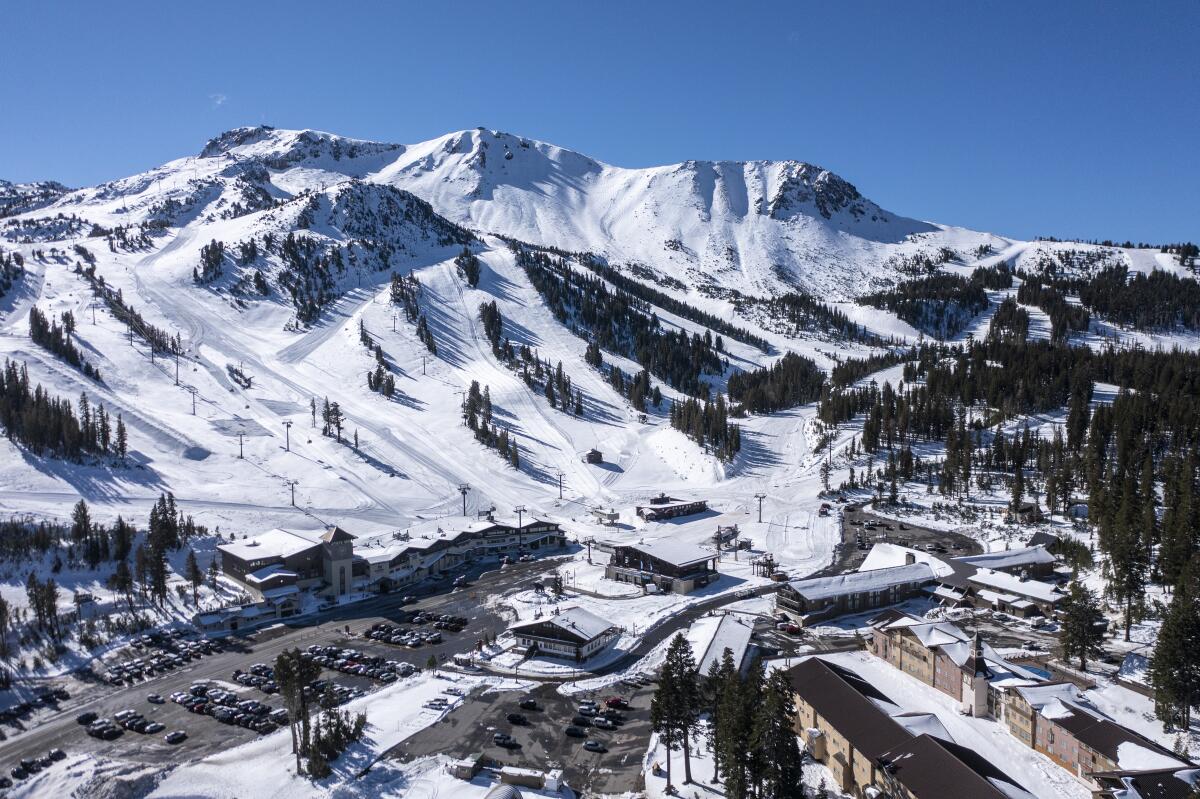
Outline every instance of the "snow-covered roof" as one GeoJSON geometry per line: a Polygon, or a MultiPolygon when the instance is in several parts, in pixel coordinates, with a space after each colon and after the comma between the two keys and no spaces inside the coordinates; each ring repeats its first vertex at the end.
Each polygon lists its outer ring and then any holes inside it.
{"type": "Polygon", "coordinates": [[[952,566],[941,559],[927,552],[894,544],[881,542],[873,546],[860,566],[857,571],[870,571],[886,568],[906,565],[910,558],[915,562],[929,564],[936,577],[942,577],[953,572],[952,566]]]}
{"type": "Polygon", "coordinates": [[[1053,603],[1062,599],[1065,595],[1056,585],[1032,579],[1023,580],[1015,575],[986,568],[979,568],[977,572],[968,578],[971,582],[991,587],[1002,593],[1016,595],[1009,599],[1004,600],[1011,602],[1020,597],[1028,597],[1040,601],[1053,603]]]}
{"type": "Polygon", "coordinates": [[[273,557],[285,558],[298,554],[319,544],[317,534],[308,535],[304,533],[276,528],[248,540],[240,540],[217,546],[219,550],[239,559],[250,561],[273,557]]]}
{"type": "Polygon", "coordinates": [[[960,562],[991,569],[1006,569],[1037,565],[1053,564],[1055,560],[1054,556],[1046,550],[1044,546],[1038,545],[1018,549],[993,552],[956,558],[960,562]]]}
{"type": "Polygon", "coordinates": [[[561,629],[566,632],[581,637],[585,640],[591,640],[614,628],[613,624],[581,607],[571,607],[560,612],[534,621],[513,625],[512,629],[519,629],[538,624],[550,624],[561,629]]]}
{"type": "Polygon", "coordinates": [[[287,568],[281,564],[272,564],[246,575],[246,582],[256,585],[275,577],[281,577],[294,579],[298,577],[297,573],[287,568]]]}
{"type": "Polygon", "coordinates": [[[699,661],[699,674],[707,675],[712,663],[720,661],[726,647],[731,650],[735,667],[740,666],[750,642],[753,627],[745,623],[734,614],[726,614],[720,621],[712,639],[699,661]]]}
{"type": "Polygon", "coordinates": [[[1087,705],[1074,685],[1066,684],[1049,684],[1040,686],[1020,687],[1016,689],[1043,717],[1052,720],[1078,740],[1116,763],[1119,770],[1132,772],[1177,768],[1187,768],[1193,765],[1178,758],[1162,747],[1112,720],[1096,709],[1087,705]]]}
{"type": "Polygon", "coordinates": [[[685,567],[715,558],[717,555],[713,550],[693,544],[670,539],[662,539],[648,543],[624,544],[628,548],[679,567],[685,567]]]}
{"type": "Polygon", "coordinates": [[[295,585],[288,585],[262,591],[264,600],[271,601],[282,599],[288,596],[299,594],[299,587],[295,585]]]}
{"type": "Polygon", "coordinates": [[[928,563],[916,563],[862,572],[855,572],[832,576],[794,580],[789,583],[791,588],[809,600],[825,599],[848,594],[882,590],[898,585],[924,582],[934,579],[934,572],[928,563]]]}

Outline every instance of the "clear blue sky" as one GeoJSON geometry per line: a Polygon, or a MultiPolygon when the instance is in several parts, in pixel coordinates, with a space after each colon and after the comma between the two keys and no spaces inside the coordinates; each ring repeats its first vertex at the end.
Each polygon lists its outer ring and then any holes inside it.
{"type": "Polygon", "coordinates": [[[1200,4],[1195,0],[1148,2],[719,2],[425,2],[325,3],[209,2],[88,3],[6,3],[0,49],[0,177],[16,180],[52,178],[77,186],[125,175],[198,150],[209,137],[234,126],[264,122],[280,127],[310,127],[362,138],[408,142],[480,125],[547,140],[618,165],[641,166],[695,159],[801,159],[832,168],[886,208],[907,215],[1028,238],[1036,234],[1155,241],[1200,240],[1200,4]]]}

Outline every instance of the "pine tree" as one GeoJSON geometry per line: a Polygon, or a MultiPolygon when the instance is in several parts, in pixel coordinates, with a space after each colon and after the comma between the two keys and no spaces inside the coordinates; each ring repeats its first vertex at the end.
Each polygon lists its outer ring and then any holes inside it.
{"type": "Polygon", "coordinates": [[[1195,555],[1187,564],[1165,616],[1158,636],[1150,669],[1151,683],[1154,687],[1156,715],[1167,724],[1188,729],[1192,708],[1200,704],[1200,555],[1195,555]]]}
{"type": "Polygon", "coordinates": [[[127,434],[125,425],[121,414],[118,413],[116,429],[115,449],[116,453],[124,464],[127,452],[127,434]]]}
{"type": "Polygon", "coordinates": [[[759,795],[776,799],[803,799],[802,778],[802,758],[794,728],[796,712],[790,682],[783,671],[775,670],[767,680],[762,702],[756,706],[753,737],[760,747],[765,769],[763,788],[759,795]]]}
{"type": "Polygon", "coordinates": [[[194,550],[189,549],[185,566],[185,577],[192,584],[193,598],[193,604],[198,604],[198,589],[203,582],[204,578],[204,573],[200,568],[194,550]]]}
{"type": "Polygon", "coordinates": [[[659,684],[651,703],[651,726],[667,750],[668,790],[671,786],[671,750],[677,745],[682,747],[684,754],[685,784],[692,782],[690,767],[690,748],[691,738],[698,726],[701,697],[699,690],[699,676],[690,644],[682,634],[677,634],[670,643],[660,673],[659,684]]]}
{"type": "Polygon", "coordinates": [[[1061,606],[1062,629],[1059,636],[1064,658],[1078,658],[1081,670],[1086,671],[1088,659],[1102,654],[1103,628],[1104,618],[1097,597],[1086,587],[1075,581],[1070,587],[1068,594],[1061,606]]]}

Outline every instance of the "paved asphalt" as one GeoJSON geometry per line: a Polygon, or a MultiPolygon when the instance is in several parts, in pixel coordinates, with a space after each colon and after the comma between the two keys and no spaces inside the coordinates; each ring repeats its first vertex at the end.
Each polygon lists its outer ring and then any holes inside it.
{"type": "MultiPolygon", "coordinates": [[[[20,758],[42,756],[53,747],[71,752],[100,751],[119,758],[142,762],[158,762],[197,759],[253,738],[256,733],[189,712],[170,701],[162,705],[150,704],[145,697],[152,692],[166,697],[201,678],[229,682],[234,669],[247,670],[252,663],[271,663],[282,650],[318,643],[332,644],[385,654],[391,659],[406,660],[422,667],[432,654],[441,660],[471,649],[485,631],[494,636],[507,627],[503,619],[483,607],[481,599],[490,594],[531,587],[543,571],[557,565],[555,558],[524,562],[475,576],[471,586],[450,592],[448,584],[425,587],[425,596],[403,610],[421,609],[467,617],[470,624],[460,633],[445,633],[442,644],[412,649],[379,644],[345,634],[346,624],[354,634],[381,620],[395,621],[401,608],[402,594],[389,594],[338,608],[325,614],[288,621],[286,626],[228,639],[228,650],[191,661],[188,666],[127,686],[110,686],[92,677],[91,683],[74,681],[68,687],[73,696],[55,708],[43,709],[22,723],[0,726],[9,739],[0,744],[0,773],[6,773],[20,758]],[[79,713],[91,710],[104,717],[124,708],[132,708],[166,725],[166,730],[183,729],[190,737],[180,746],[168,746],[161,735],[142,735],[129,731],[112,743],[90,738],[74,720],[79,713]]],[[[245,698],[256,698],[278,708],[281,699],[231,683],[245,698]]],[[[336,682],[354,687],[370,688],[371,680],[328,672],[336,682]]],[[[128,649],[125,660],[142,654],[128,649]]]]}

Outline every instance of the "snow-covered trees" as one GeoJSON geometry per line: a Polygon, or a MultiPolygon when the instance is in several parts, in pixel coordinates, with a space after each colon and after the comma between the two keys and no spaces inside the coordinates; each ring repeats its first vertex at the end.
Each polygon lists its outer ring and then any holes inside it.
{"type": "Polygon", "coordinates": [[[203,245],[200,251],[200,266],[193,269],[193,278],[196,283],[204,284],[210,283],[223,275],[222,266],[225,256],[225,243],[214,239],[208,245],[203,245]]]}
{"type": "Polygon", "coordinates": [[[472,287],[476,287],[479,283],[481,266],[478,257],[471,252],[469,246],[464,245],[462,251],[455,259],[455,263],[466,282],[472,287]]]}

